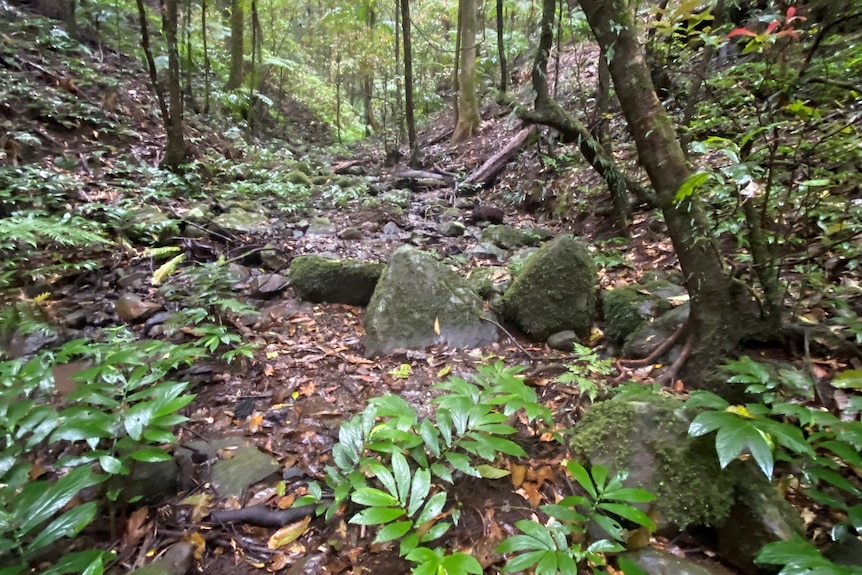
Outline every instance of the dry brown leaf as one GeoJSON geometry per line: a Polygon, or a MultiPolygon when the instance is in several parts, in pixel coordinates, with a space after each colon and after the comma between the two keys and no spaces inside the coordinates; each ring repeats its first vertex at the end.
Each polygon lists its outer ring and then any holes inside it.
{"type": "Polygon", "coordinates": [[[311,519],[310,515],[302,520],[278,529],[270,538],[267,543],[267,547],[273,550],[281,548],[291,543],[307,532],[311,519]]]}
{"type": "Polygon", "coordinates": [[[298,391],[299,395],[303,396],[308,397],[315,393],[316,387],[314,381],[309,381],[305,384],[299,386],[298,391]]]}
{"type": "Polygon", "coordinates": [[[198,562],[202,562],[204,553],[206,549],[206,539],[198,532],[196,531],[191,533],[187,533],[184,537],[185,540],[193,545],[194,549],[194,557],[198,562]]]}
{"type": "Polygon", "coordinates": [[[145,536],[149,529],[150,523],[146,521],[149,511],[148,507],[141,507],[133,512],[129,517],[126,524],[126,529],[123,538],[123,546],[131,546],[135,544],[145,536]]]}
{"type": "Polygon", "coordinates": [[[188,505],[192,507],[190,520],[193,522],[199,522],[208,515],[209,515],[212,501],[212,495],[208,493],[200,493],[187,497],[180,501],[180,505],[188,505]]]}
{"type": "Polygon", "coordinates": [[[511,480],[514,488],[520,487],[524,481],[527,473],[527,466],[520,464],[516,464],[512,463],[510,468],[511,474],[511,480]]]}
{"type": "Polygon", "coordinates": [[[268,377],[270,377],[274,374],[275,370],[273,366],[271,365],[266,365],[263,370],[264,375],[268,377]]]}
{"type": "Polygon", "coordinates": [[[289,556],[285,553],[275,553],[272,558],[269,565],[267,566],[267,570],[271,572],[275,572],[280,571],[284,569],[289,566],[289,556]]]}
{"type": "Polygon", "coordinates": [[[264,415],[261,413],[256,413],[249,417],[248,422],[248,428],[251,433],[257,433],[263,425],[264,415]]]}

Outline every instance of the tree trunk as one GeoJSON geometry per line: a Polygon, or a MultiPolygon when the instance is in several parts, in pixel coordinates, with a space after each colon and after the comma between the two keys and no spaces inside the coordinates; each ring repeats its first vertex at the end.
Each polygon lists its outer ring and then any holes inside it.
{"type": "MultiPolygon", "coordinates": [[[[608,187],[612,199],[618,229],[621,234],[629,236],[628,224],[631,214],[628,198],[628,190],[638,191],[639,186],[626,180],[616,165],[613,158],[589,132],[586,126],[571,114],[567,113],[550,95],[547,79],[547,69],[548,59],[553,40],[553,29],[556,0],[543,0],[543,11],[540,40],[533,66],[532,81],[535,94],[535,112],[520,111],[518,115],[525,120],[550,126],[561,132],[565,139],[576,141],[583,156],[603,179],[608,187]]],[[[638,195],[647,195],[640,191],[638,195]]]]}
{"type": "Polygon", "coordinates": [[[497,42],[498,56],[500,63],[500,72],[501,76],[500,87],[500,91],[505,93],[507,89],[508,74],[504,38],[503,0],[496,0],[496,20],[497,42]]]}
{"type": "Polygon", "coordinates": [[[413,95],[412,54],[410,29],[411,25],[409,6],[409,0],[400,0],[401,5],[402,30],[404,54],[404,75],[405,109],[410,155],[409,165],[414,168],[420,168],[422,163],[421,154],[418,145],[416,133],[414,110],[413,95]]]}
{"type": "Polygon", "coordinates": [[[244,39],[244,4],[243,0],[232,0],[231,5],[231,13],[230,22],[231,26],[230,47],[230,66],[229,77],[225,87],[226,90],[234,90],[240,87],[243,81],[244,39]]]}
{"type": "Polygon", "coordinates": [[[186,162],[187,156],[183,130],[183,103],[177,38],[178,18],[178,0],[166,0],[161,4],[163,32],[166,40],[168,55],[168,65],[167,88],[169,100],[168,116],[164,119],[167,139],[163,164],[171,168],[175,168],[186,162]]]}
{"type": "Polygon", "coordinates": [[[471,138],[481,121],[478,102],[476,83],[476,74],[477,44],[476,40],[477,28],[477,9],[476,0],[460,0],[462,21],[460,28],[460,69],[458,91],[459,95],[458,104],[458,118],[451,142],[456,143],[471,138]]]}
{"type": "Polygon", "coordinates": [[[609,66],[618,98],[636,144],[640,161],[646,170],[656,193],[656,202],[662,212],[685,278],[685,284],[690,297],[691,311],[688,327],[693,350],[684,372],[696,379],[689,384],[697,387],[696,377],[731,352],[748,331],[755,329],[752,318],[743,317],[743,312],[732,292],[732,282],[723,265],[707,220],[696,196],[677,198],[677,193],[691,175],[670,117],[659,101],[636,32],[631,11],[625,0],[580,0],[591,28],[603,50],[613,54],[609,66]]]}
{"type": "Polygon", "coordinates": [[[204,70],[204,100],[203,113],[208,114],[210,106],[210,61],[208,51],[208,45],[207,22],[206,18],[207,10],[207,0],[201,0],[201,31],[203,46],[204,70]]]}

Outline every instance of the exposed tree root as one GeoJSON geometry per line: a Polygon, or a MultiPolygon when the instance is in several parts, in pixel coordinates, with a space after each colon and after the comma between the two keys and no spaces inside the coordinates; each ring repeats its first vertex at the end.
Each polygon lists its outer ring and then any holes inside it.
{"type": "MultiPolygon", "coordinates": [[[[639,359],[618,359],[615,365],[621,374],[612,380],[615,382],[621,382],[632,368],[644,367],[653,363],[660,357],[672,348],[683,334],[687,332],[688,323],[683,323],[672,334],[658,345],[647,357],[639,359]]],[[[690,354],[692,345],[691,340],[691,336],[689,335],[683,348],[683,352],[672,365],[668,373],[659,378],[659,381],[663,381],[667,375],[672,375],[670,381],[673,381],[679,371],[687,358],[690,354]]]]}

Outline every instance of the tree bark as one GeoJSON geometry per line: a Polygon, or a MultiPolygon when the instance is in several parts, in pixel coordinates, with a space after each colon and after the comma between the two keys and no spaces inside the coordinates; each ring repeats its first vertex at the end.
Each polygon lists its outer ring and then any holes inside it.
{"type": "Polygon", "coordinates": [[[476,68],[477,48],[476,37],[478,24],[477,19],[477,6],[475,0],[460,0],[461,23],[460,28],[460,71],[458,80],[458,116],[451,142],[456,143],[463,141],[471,137],[481,122],[479,111],[476,83],[476,68]]]}
{"type": "Polygon", "coordinates": [[[577,142],[579,149],[587,161],[604,180],[610,192],[619,231],[625,235],[629,235],[628,224],[631,214],[628,198],[628,191],[632,190],[640,195],[647,196],[637,185],[625,179],[613,159],[590,133],[586,126],[571,114],[567,113],[550,95],[547,79],[547,67],[549,54],[554,38],[553,29],[556,0],[543,0],[543,12],[539,45],[534,62],[532,74],[532,82],[536,96],[533,114],[523,109],[518,115],[524,120],[550,126],[559,131],[566,140],[577,142]]]}
{"type": "Polygon", "coordinates": [[[232,0],[230,22],[231,26],[230,49],[230,66],[229,77],[225,86],[225,90],[234,90],[240,87],[243,81],[244,39],[244,4],[243,0],[232,0]]]}
{"type": "Polygon", "coordinates": [[[183,116],[183,102],[177,37],[178,21],[178,0],[164,0],[161,6],[162,10],[162,23],[168,51],[168,67],[167,86],[169,106],[167,118],[165,118],[166,140],[165,157],[163,162],[167,167],[175,168],[186,162],[187,154],[184,139],[183,116]]]}
{"type": "Polygon", "coordinates": [[[500,85],[500,91],[504,93],[507,91],[508,72],[504,39],[503,0],[496,0],[496,20],[497,42],[498,56],[500,64],[500,72],[501,76],[500,85]]]}
{"type": "Polygon", "coordinates": [[[696,196],[677,198],[677,193],[692,174],[687,164],[670,117],[659,101],[637,36],[631,11],[625,0],[580,0],[591,28],[603,50],[613,54],[609,66],[618,98],[636,144],[640,161],[646,170],[655,190],[657,206],[662,210],[669,233],[685,277],[685,285],[690,297],[689,337],[693,338],[692,355],[684,373],[693,376],[690,385],[698,386],[697,376],[727,355],[755,325],[743,316],[729,275],[724,268],[706,217],[696,196]]]}
{"type": "Polygon", "coordinates": [[[422,163],[421,154],[418,145],[416,133],[413,96],[412,53],[410,32],[411,24],[409,6],[409,0],[400,0],[401,5],[402,30],[404,54],[404,80],[405,102],[405,116],[407,125],[408,141],[410,153],[409,165],[414,168],[420,168],[422,163]]]}

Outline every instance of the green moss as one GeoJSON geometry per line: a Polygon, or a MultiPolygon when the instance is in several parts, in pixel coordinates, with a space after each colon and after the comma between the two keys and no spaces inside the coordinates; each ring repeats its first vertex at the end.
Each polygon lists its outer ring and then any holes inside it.
{"type": "Polygon", "coordinates": [[[324,301],[352,305],[367,305],[372,295],[384,267],[381,263],[364,262],[359,260],[333,260],[316,255],[298,256],[291,262],[290,271],[291,284],[299,297],[316,302],[324,301]]]}
{"type": "Polygon", "coordinates": [[[299,185],[312,186],[312,181],[308,174],[302,171],[298,170],[294,170],[287,174],[286,179],[289,183],[299,185]]]}
{"type": "Polygon", "coordinates": [[[594,404],[577,424],[571,442],[572,453],[590,464],[602,463],[613,470],[628,470],[632,472],[631,482],[655,493],[657,497],[655,504],[663,521],[681,527],[691,524],[721,525],[729,515],[733,500],[735,477],[730,473],[721,471],[710,438],[691,439],[687,437],[689,421],[682,409],[682,403],[672,398],[646,394],[636,399],[622,397],[594,404]]]}
{"type": "Polygon", "coordinates": [[[515,323],[523,332],[542,340],[552,333],[572,329],[581,337],[587,336],[590,332],[595,311],[597,274],[595,265],[584,244],[566,234],[543,246],[527,260],[517,278],[494,309],[504,318],[515,323]]]}
{"type": "Polygon", "coordinates": [[[621,343],[631,334],[641,327],[652,317],[659,315],[672,307],[669,301],[665,298],[683,294],[683,289],[665,280],[654,280],[646,283],[621,287],[610,290],[603,295],[602,302],[603,315],[605,322],[605,334],[610,338],[621,343]]]}

